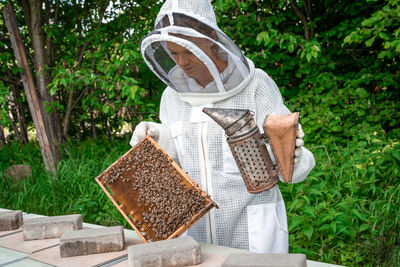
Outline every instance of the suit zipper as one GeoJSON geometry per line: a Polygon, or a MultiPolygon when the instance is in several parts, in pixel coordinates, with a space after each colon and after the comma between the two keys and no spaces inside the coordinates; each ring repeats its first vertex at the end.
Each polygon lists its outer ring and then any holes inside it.
{"type": "MultiPolygon", "coordinates": [[[[204,169],[205,184],[207,193],[209,193],[208,179],[207,174],[208,173],[207,170],[208,169],[206,157],[205,153],[204,140],[205,139],[204,126],[205,122],[204,122],[202,123],[201,124],[200,132],[201,138],[200,137],[201,146],[201,150],[202,158],[204,169]]],[[[210,243],[213,244],[212,226],[211,221],[211,212],[212,211],[208,212],[207,221],[208,221],[209,229],[210,243]]]]}

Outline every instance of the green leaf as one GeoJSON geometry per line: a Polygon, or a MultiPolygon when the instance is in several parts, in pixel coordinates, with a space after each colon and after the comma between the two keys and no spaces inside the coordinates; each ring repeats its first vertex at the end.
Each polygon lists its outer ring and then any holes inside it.
{"type": "Polygon", "coordinates": [[[337,224],[335,221],[333,222],[332,223],[331,221],[330,226],[334,234],[336,234],[337,224]]]}
{"type": "Polygon", "coordinates": [[[312,54],[308,53],[307,52],[306,57],[307,61],[310,62],[312,57],[312,54]]]}
{"type": "Polygon", "coordinates": [[[348,35],[344,38],[343,43],[343,44],[346,43],[350,43],[351,44],[353,42],[351,34],[349,35],[348,35]]]}
{"type": "Polygon", "coordinates": [[[371,47],[375,40],[375,37],[377,36],[373,36],[373,37],[366,41],[365,43],[367,47],[371,47]]]}
{"type": "Polygon", "coordinates": [[[108,105],[104,105],[102,109],[103,113],[108,114],[110,110],[110,106],[108,105]]]}
{"type": "Polygon", "coordinates": [[[352,214],[357,218],[362,221],[366,222],[367,221],[366,217],[357,210],[356,209],[352,209],[352,214]]]}
{"type": "Polygon", "coordinates": [[[361,97],[362,98],[367,98],[369,95],[367,91],[363,88],[357,88],[356,91],[357,95],[361,97]]]}
{"type": "Polygon", "coordinates": [[[374,16],[372,17],[367,19],[363,21],[361,25],[364,26],[368,26],[372,24],[374,24],[374,23],[379,21],[379,17],[378,16],[374,16]]]}
{"type": "Polygon", "coordinates": [[[396,158],[399,162],[400,160],[400,151],[398,150],[393,150],[392,154],[394,158],[396,158]]]}
{"type": "Polygon", "coordinates": [[[379,32],[379,34],[378,34],[380,38],[384,39],[385,40],[389,40],[390,38],[387,34],[383,32],[379,32]]]}
{"type": "Polygon", "coordinates": [[[303,228],[302,232],[307,236],[308,240],[310,240],[313,234],[313,227],[309,225],[307,225],[303,228]]]}
{"type": "Polygon", "coordinates": [[[330,224],[325,224],[318,228],[318,231],[322,231],[320,232],[326,231],[330,231],[331,227],[330,224]]]}
{"type": "Polygon", "coordinates": [[[291,211],[298,208],[300,205],[301,207],[301,201],[297,198],[293,200],[288,207],[288,210],[291,211]]]}
{"type": "Polygon", "coordinates": [[[316,218],[313,208],[309,207],[307,207],[303,209],[304,214],[308,216],[309,217],[311,217],[316,218]]]}
{"type": "Polygon", "coordinates": [[[318,46],[314,45],[311,47],[311,51],[312,50],[316,52],[320,52],[320,48],[318,46]]]}
{"type": "Polygon", "coordinates": [[[371,228],[369,224],[362,224],[359,228],[359,232],[361,232],[371,228]]]}
{"type": "Polygon", "coordinates": [[[289,52],[293,52],[294,50],[294,44],[293,43],[289,43],[289,44],[288,48],[289,52]]]}
{"type": "Polygon", "coordinates": [[[386,57],[387,55],[387,51],[380,51],[378,55],[378,59],[379,57],[381,59],[386,57]]]}
{"type": "Polygon", "coordinates": [[[57,90],[57,89],[54,85],[49,91],[50,95],[53,96],[56,94],[57,90]]]}
{"type": "Polygon", "coordinates": [[[289,230],[289,232],[291,231],[299,225],[303,223],[303,217],[299,216],[295,216],[293,217],[292,217],[290,222],[288,230],[289,230]]]}
{"type": "Polygon", "coordinates": [[[312,56],[315,58],[319,57],[318,56],[318,52],[314,51],[312,51],[312,56]]]}

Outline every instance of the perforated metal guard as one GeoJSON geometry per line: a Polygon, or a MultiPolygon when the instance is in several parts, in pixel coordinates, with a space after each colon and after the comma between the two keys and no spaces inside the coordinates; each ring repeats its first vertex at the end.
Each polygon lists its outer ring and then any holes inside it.
{"type": "Polygon", "coordinates": [[[144,242],[168,239],[178,237],[210,210],[217,206],[206,193],[199,188],[188,176],[166,153],[151,137],[148,136],[131,149],[109,167],[95,179],[116,207],[144,242]]]}
{"type": "Polygon", "coordinates": [[[249,193],[258,193],[267,190],[277,184],[279,179],[273,165],[265,144],[261,142],[262,138],[256,126],[252,131],[245,135],[238,138],[230,139],[229,137],[227,140],[233,155],[237,163],[243,179],[249,193]]]}

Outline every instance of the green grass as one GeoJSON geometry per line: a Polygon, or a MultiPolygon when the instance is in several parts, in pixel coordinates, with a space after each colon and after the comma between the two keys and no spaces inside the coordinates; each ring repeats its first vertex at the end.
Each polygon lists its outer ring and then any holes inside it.
{"type": "Polygon", "coordinates": [[[57,167],[57,179],[53,179],[45,170],[38,145],[33,143],[24,147],[14,144],[0,150],[0,158],[2,162],[2,170],[12,164],[28,164],[32,166],[32,177],[20,182],[15,183],[1,176],[0,185],[1,190],[0,203],[1,208],[20,209],[26,212],[47,215],[55,215],[75,213],[80,213],[83,217],[83,221],[105,225],[114,225],[123,223],[127,228],[128,225],[95,181],[94,178],[129,149],[128,139],[118,139],[112,144],[105,140],[88,140],[80,144],[68,143],[62,147],[62,160],[57,167]]]}
{"type": "MultiPolygon", "coordinates": [[[[383,136],[374,136],[363,141],[338,145],[333,140],[325,140],[325,145],[306,143],[315,156],[317,165],[304,182],[297,184],[279,184],[286,203],[290,236],[290,252],[306,254],[308,259],[351,266],[400,266],[399,238],[400,228],[400,188],[399,181],[400,145],[398,141],[388,139],[383,136]]],[[[122,225],[130,227],[93,179],[129,149],[128,138],[122,138],[110,143],[105,140],[88,140],[80,143],[70,142],[62,147],[63,158],[58,167],[58,176],[55,181],[45,172],[38,144],[33,143],[23,146],[15,143],[0,149],[0,186],[1,190],[0,201],[1,208],[16,209],[46,215],[55,215],[81,213],[85,222],[107,225],[122,225]],[[32,166],[33,176],[21,182],[12,182],[1,175],[6,166],[17,164],[28,164],[32,166]]]]}

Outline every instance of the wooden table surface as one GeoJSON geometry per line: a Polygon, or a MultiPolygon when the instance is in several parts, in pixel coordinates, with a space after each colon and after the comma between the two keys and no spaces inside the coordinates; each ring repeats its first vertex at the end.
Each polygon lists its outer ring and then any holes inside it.
{"type": "MultiPolygon", "coordinates": [[[[128,267],[128,258],[127,247],[131,245],[139,244],[143,242],[136,233],[135,231],[124,229],[126,245],[123,251],[72,257],[65,258],[61,258],[59,254],[59,238],[40,240],[24,241],[21,229],[11,231],[0,231],[0,266],[14,267],[25,266],[33,267],[40,266],[46,267],[51,266],[80,266],[84,267],[95,266],[100,266],[107,267],[111,266],[120,267],[128,267]]],[[[216,267],[221,266],[226,257],[231,253],[245,253],[249,251],[207,244],[201,244],[202,258],[202,264],[195,267],[216,267]]],[[[308,267],[332,267],[337,265],[323,263],[307,260],[308,267]]],[[[41,215],[23,213],[23,218],[27,219],[39,217],[44,217],[41,215]]],[[[83,228],[100,228],[105,226],[83,223],[83,228]]],[[[0,212],[9,210],[0,208],[0,212]]]]}

